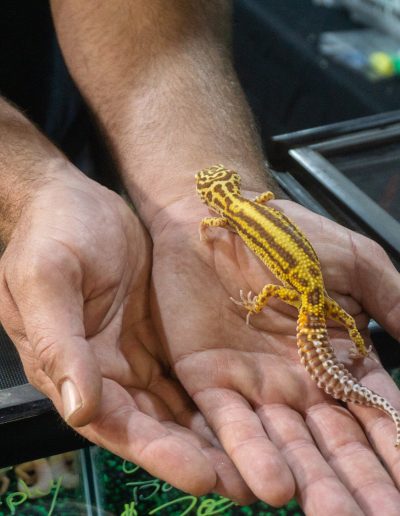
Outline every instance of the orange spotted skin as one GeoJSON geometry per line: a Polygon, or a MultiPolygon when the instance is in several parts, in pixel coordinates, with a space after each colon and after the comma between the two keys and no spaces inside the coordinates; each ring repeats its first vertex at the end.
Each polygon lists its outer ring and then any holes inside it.
{"type": "Polygon", "coordinates": [[[200,227],[201,236],[205,239],[205,230],[209,227],[225,227],[237,233],[244,242],[274,274],[283,285],[267,284],[257,296],[240,294],[241,301],[234,301],[247,310],[247,323],[251,315],[259,313],[266,305],[271,297],[276,297],[298,309],[297,336],[298,352],[302,363],[320,388],[333,397],[344,402],[351,402],[377,408],[383,411],[392,418],[396,426],[396,446],[400,447],[400,415],[392,405],[385,399],[359,383],[356,379],[337,358],[329,340],[325,320],[329,318],[341,324],[346,328],[353,343],[350,355],[355,358],[368,356],[369,350],[365,346],[363,339],[357,329],[353,318],[348,314],[326,293],[319,260],[311,244],[297,226],[283,212],[264,204],[275,197],[271,192],[266,192],[251,200],[243,198],[240,193],[240,176],[235,172],[227,169],[222,165],[216,165],[199,172],[196,176],[197,193],[205,204],[220,216],[218,217],[207,217],[202,220],[200,227]]]}

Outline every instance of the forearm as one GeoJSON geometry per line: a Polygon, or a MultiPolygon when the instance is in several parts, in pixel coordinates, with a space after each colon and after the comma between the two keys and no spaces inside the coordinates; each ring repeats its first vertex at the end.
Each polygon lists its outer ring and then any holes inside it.
{"type": "Polygon", "coordinates": [[[230,5],[223,1],[173,1],[119,0],[112,2],[89,0],[83,3],[76,0],[55,0],[53,4],[54,17],[62,49],[71,72],[104,129],[129,191],[146,222],[150,221],[156,210],[194,191],[194,173],[201,168],[220,162],[229,167],[238,168],[244,180],[244,187],[265,188],[266,179],[261,148],[252,117],[232,67],[229,53],[230,5]]]}
{"type": "Polygon", "coordinates": [[[60,168],[60,164],[67,161],[58,149],[54,146],[15,108],[0,97],[0,249],[6,246],[16,225],[24,207],[28,202],[33,193],[45,182],[55,175],[55,170],[60,168]]]}

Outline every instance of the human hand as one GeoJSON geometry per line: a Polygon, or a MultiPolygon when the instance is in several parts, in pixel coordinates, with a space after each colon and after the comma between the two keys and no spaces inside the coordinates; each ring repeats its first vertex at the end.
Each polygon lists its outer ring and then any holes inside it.
{"type": "Polygon", "coordinates": [[[50,398],[67,421],[88,439],[139,465],[177,487],[198,495],[213,490],[229,496],[239,492],[248,500],[249,492],[224,452],[199,435],[203,432],[203,420],[190,404],[183,390],[164,368],[159,346],[149,319],[148,293],[151,252],[148,236],[136,217],[119,196],[86,178],[72,168],[42,184],[25,207],[0,262],[0,319],[18,349],[29,381],[50,398]],[[184,418],[186,426],[176,421],[184,418]]]}
{"type": "MultiPolygon", "coordinates": [[[[268,270],[242,243],[238,236],[221,229],[207,230],[209,242],[199,242],[198,231],[200,221],[208,211],[193,199],[178,201],[159,212],[150,229],[154,243],[153,265],[154,309],[169,359],[179,379],[202,412],[246,482],[257,497],[273,505],[282,505],[295,494],[307,515],[399,514],[400,454],[394,447],[395,429],[392,420],[378,410],[349,404],[346,408],[319,389],[300,363],[296,345],[296,310],[274,299],[262,313],[252,317],[250,327],[245,324],[246,312],[233,304],[229,297],[238,298],[240,289],[257,293],[267,283],[276,281],[268,270]]],[[[399,335],[400,277],[381,248],[369,240],[288,201],[274,201],[273,206],[282,208],[308,235],[321,260],[327,290],[355,319],[368,344],[367,331],[368,313],[394,335],[399,335]]],[[[382,367],[372,358],[352,363],[348,360],[349,338],[343,329],[330,324],[329,332],[339,357],[364,384],[389,399],[395,407],[400,408],[400,392],[382,367]]]]}

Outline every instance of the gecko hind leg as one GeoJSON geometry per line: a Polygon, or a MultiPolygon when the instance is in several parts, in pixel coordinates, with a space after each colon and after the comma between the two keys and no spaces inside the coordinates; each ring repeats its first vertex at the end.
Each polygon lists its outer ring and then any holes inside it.
{"type": "Polygon", "coordinates": [[[366,347],[364,340],[357,328],[354,318],[350,315],[335,301],[329,297],[325,295],[325,313],[326,317],[340,324],[346,328],[351,339],[354,345],[350,348],[349,353],[350,358],[355,359],[363,358],[368,356],[373,346],[366,347]]]}
{"type": "Polygon", "coordinates": [[[258,295],[253,296],[251,290],[246,297],[241,289],[240,294],[240,300],[237,300],[231,297],[230,299],[236,304],[248,310],[246,318],[246,323],[249,324],[250,316],[259,313],[267,304],[271,297],[279,298],[286,303],[299,309],[301,302],[300,295],[295,290],[290,288],[272,284],[266,284],[258,295]]]}
{"type": "Polygon", "coordinates": [[[206,229],[209,227],[220,227],[225,228],[228,224],[228,220],[223,217],[206,217],[201,220],[199,227],[199,230],[200,240],[203,241],[207,240],[208,238],[206,234],[206,229]]]}
{"type": "Polygon", "coordinates": [[[263,204],[271,200],[275,199],[275,197],[274,193],[270,191],[265,191],[267,192],[264,192],[254,198],[253,201],[254,202],[258,204],[263,204]]]}

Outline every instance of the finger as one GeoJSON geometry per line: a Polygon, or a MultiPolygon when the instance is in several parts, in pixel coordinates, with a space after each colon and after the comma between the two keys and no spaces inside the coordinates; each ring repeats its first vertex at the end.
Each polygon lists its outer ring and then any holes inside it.
{"type": "Polygon", "coordinates": [[[223,389],[216,389],[211,388],[201,391],[194,396],[194,400],[211,425],[228,455],[236,466],[249,487],[258,498],[274,506],[279,506],[289,501],[294,493],[294,482],[293,477],[285,461],[273,443],[269,440],[259,419],[247,402],[237,393],[223,389]]]}
{"type": "MultiPolygon", "coordinates": [[[[392,478],[400,490],[400,450],[394,447],[394,443],[396,439],[396,431],[394,422],[391,418],[379,410],[368,407],[364,407],[350,404],[349,409],[355,414],[357,418],[362,424],[369,441],[384,463],[392,478]]],[[[363,377],[363,383],[376,392],[382,395],[396,408],[400,411],[400,394],[399,389],[387,373],[380,368],[375,368],[363,377]]]]}
{"type": "Polygon", "coordinates": [[[214,468],[216,475],[216,483],[213,489],[214,492],[231,500],[242,505],[247,505],[256,501],[257,499],[253,494],[244,481],[234,464],[222,449],[212,446],[209,442],[202,438],[197,434],[173,422],[168,422],[163,424],[168,428],[172,430],[183,439],[188,441],[201,450],[208,459],[210,463],[214,468]]]}
{"type": "Polygon", "coordinates": [[[356,270],[358,283],[361,290],[360,298],[363,305],[367,312],[395,338],[400,341],[400,276],[385,252],[378,244],[368,239],[358,235],[354,246],[357,262],[357,266],[356,270]]]}
{"type": "Polygon", "coordinates": [[[50,394],[42,373],[50,379],[62,401],[62,415],[72,426],[86,425],[96,413],[101,394],[101,376],[93,350],[85,338],[83,323],[83,302],[79,287],[79,267],[69,256],[62,254],[39,263],[33,263],[23,269],[13,269],[11,274],[6,271],[3,275],[1,318],[7,331],[21,353],[28,349],[33,358],[31,365],[36,369],[25,371],[34,385],[52,398],[56,405],[60,405],[59,400],[54,399],[54,391],[50,394]]]}
{"type": "Polygon", "coordinates": [[[80,433],[91,441],[132,462],[143,468],[151,474],[182,490],[189,492],[195,496],[199,496],[214,490],[217,483],[216,473],[210,460],[197,443],[195,439],[190,442],[186,434],[183,439],[182,432],[177,432],[172,424],[163,425],[152,417],[141,412],[128,392],[115,382],[111,380],[104,380],[103,393],[100,409],[98,414],[90,424],[79,429],[80,433]]]}
{"type": "Polygon", "coordinates": [[[360,426],[348,410],[337,405],[330,405],[323,403],[310,408],[307,413],[306,422],[324,458],[332,468],[366,514],[373,515],[378,514],[397,515],[400,504],[400,495],[387,471],[386,471],[369,445],[366,437],[360,426]]]}
{"type": "Polygon", "coordinates": [[[271,440],[276,446],[284,457],[294,476],[296,483],[297,498],[305,513],[310,516],[323,514],[327,516],[335,516],[339,514],[345,516],[355,516],[364,514],[361,509],[354,500],[350,493],[339,479],[334,471],[319,452],[301,415],[287,406],[279,405],[265,405],[256,410],[271,440]]]}
{"type": "Polygon", "coordinates": [[[163,398],[150,392],[133,389],[128,389],[139,409],[143,412],[162,422],[191,443],[202,450],[209,459],[214,468],[217,475],[217,480],[214,491],[240,504],[249,504],[256,500],[235,466],[223,450],[221,445],[202,415],[182,394],[181,390],[175,382],[162,379],[151,387],[156,393],[162,393],[163,398]]]}
{"type": "Polygon", "coordinates": [[[78,427],[87,424],[97,413],[99,401],[101,397],[101,382],[98,389],[96,367],[86,366],[86,362],[97,360],[90,348],[86,353],[82,350],[87,342],[71,337],[65,346],[65,351],[61,350],[63,344],[61,340],[51,349],[46,350],[46,356],[43,352],[38,361],[36,357],[38,353],[31,350],[27,354],[26,349],[31,346],[26,339],[13,338],[12,331],[6,329],[18,349],[25,373],[29,382],[44,394],[51,399],[57,410],[70,426],[78,427]],[[61,369],[63,375],[57,374],[57,367],[61,369]],[[73,381],[74,376],[78,378],[77,383],[73,381]],[[93,370],[96,374],[95,381],[93,379],[93,370]],[[55,380],[59,375],[60,381],[55,380]],[[62,353],[60,357],[55,355],[62,353]]]}
{"type": "Polygon", "coordinates": [[[173,419],[183,426],[190,428],[206,439],[210,443],[215,447],[223,448],[204,417],[199,411],[189,396],[188,396],[179,383],[168,378],[160,376],[159,379],[150,386],[151,392],[158,396],[165,404],[168,408],[171,414],[173,419]]]}

